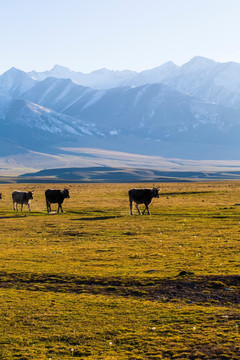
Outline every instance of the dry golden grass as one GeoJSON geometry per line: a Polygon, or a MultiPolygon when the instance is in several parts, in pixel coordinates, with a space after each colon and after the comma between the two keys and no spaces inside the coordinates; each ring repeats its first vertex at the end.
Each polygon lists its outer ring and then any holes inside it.
{"type": "Polygon", "coordinates": [[[150,209],[152,215],[130,216],[127,193],[130,187],[149,187],[149,184],[79,184],[69,185],[71,198],[63,203],[64,214],[47,214],[44,193],[47,188],[63,188],[64,185],[35,184],[1,185],[0,190],[4,195],[0,203],[0,286],[1,310],[0,359],[141,359],[238,359],[240,351],[239,340],[240,310],[239,305],[240,277],[239,272],[240,208],[235,204],[240,203],[240,182],[213,182],[209,183],[173,183],[155,184],[161,187],[159,199],[154,199],[150,209]],[[31,214],[25,206],[23,213],[12,211],[11,194],[12,190],[35,190],[31,214]]]}

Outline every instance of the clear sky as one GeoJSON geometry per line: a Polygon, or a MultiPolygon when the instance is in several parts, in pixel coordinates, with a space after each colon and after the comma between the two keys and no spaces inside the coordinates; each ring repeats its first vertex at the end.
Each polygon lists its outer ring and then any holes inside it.
{"type": "Polygon", "coordinates": [[[168,61],[172,61],[179,65],[183,64],[196,55],[210,58],[221,62],[234,61],[240,63],[240,0],[0,0],[0,74],[14,66],[25,71],[37,70],[44,71],[51,68],[56,64],[62,65],[77,71],[88,72],[102,68],[118,70],[129,69],[139,71],[156,67],[168,61]]]}

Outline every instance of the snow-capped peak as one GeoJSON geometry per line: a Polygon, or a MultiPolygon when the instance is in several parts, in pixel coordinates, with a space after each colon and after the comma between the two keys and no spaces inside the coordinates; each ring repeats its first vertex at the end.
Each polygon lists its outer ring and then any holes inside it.
{"type": "Polygon", "coordinates": [[[57,65],[54,65],[52,69],[49,71],[70,71],[70,69],[64,66],[56,64],[57,65]]]}
{"type": "Polygon", "coordinates": [[[208,68],[216,66],[217,63],[214,60],[210,59],[200,56],[195,56],[188,62],[182,65],[180,69],[186,71],[191,72],[196,71],[200,71],[205,69],[208,68]]]}
{"type": "Polygon", "coordinates": [[[13,67],[7,71],[0,76],[0,93],[1,93],[5,95],[10,95],[16,97],[20,96],[20,94],[28,90],[33,87],[36,83],[36,81],[34,80],[23,71],[18,69],[14,67],[13,67]]]}

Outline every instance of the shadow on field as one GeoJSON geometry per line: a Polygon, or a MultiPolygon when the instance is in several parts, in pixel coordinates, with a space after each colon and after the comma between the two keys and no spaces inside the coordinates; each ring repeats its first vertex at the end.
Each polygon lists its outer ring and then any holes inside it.
{"type": "Polygon", "coordinates": [[[95,217],[84,217],[76,219],[72,219],[72,221],[80,221],[80,220],[84,221],[88,221],[103,220],[113,219],[123,217],[121,216],[97,216],[95,217]]]}
{"type": "Polygon", "coordinates": [[[7,219],[16,218],[14,219],[19,218],[23,218],[28,216],[26,215],[10,215],[12,216],[8,215],[10,216],[0,216],[0,220],[3,219],[7,219]]]}
{"type": "Polygon", "coordinates": [[[219,219],[217,218],[222,219],[228,219],[230,216],[214,215],[216,216],[210,216],[213,218],[219,219]]]}
{"type": "Polygon", "coordinates": [[[219,191],[184,191],[180,192],[163,192],[158,194],[161,195],[166,196],[177,195],[189,195],[206,194],[219,193],[219,191]]]}
{"type": "Polygon", "coordinates": [[[216,305],[224,305],[228,306],[239,305],[240,297],[240,275],[214,275],[196,276],[192,273],[181,271],[178,276],[171,278],[155,279],[157,278],[140,278],[142,279],[100,277],[96,278],[54,274],[16,273],[11,273],[0,271],[0,288],[12,288],[22,290],[64,293],[74,293],[78,294],[82,293],[101,294],[128,297],[144,298],[153,301],[169,302],[178,300],[185,301],[190,304],[197,303],[216,305]]]}

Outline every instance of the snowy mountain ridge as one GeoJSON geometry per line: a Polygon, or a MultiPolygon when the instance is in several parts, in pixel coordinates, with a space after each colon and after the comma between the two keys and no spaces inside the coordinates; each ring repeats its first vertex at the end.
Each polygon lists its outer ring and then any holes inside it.
{"type": "Polygon", "coordinates": [[[178,91],[226,106],[240,108],[240,64],[232,62],[222,63],[199,56],[197,56],[181,66],[176,65],[170,61],[153,69],[137,72],[128,70],[120,71],[116,71],[105,69],[96,70],[90,73],[85,73],[73,71],[65,67],[56,64],[52,69],[44,72],[39,72],[33,71],[28,73],[12,68],[0,76],[0,93],[17,97],[33,87],[38,82],[51,77],[60,79],[69,79],[76,84],[96,90],[115,88],[123,86],[139,86],[147,84],[160,83],[165,84],[178,91]]]}
{"type": "Polygon", "coordinates": [[[168,83],[174,79],[188,75],[188,76],[200,74],[200,81],[214,79],[217,85],[225,86],[232,89],[232,86],[236,86],[233,90],[239,89],[239,81],[237,81],[236,77],[240,72],[240,64],[233,62],[222,63],[206,58],[200,56],[196,56],[186,63],[181,66],[178,66],[170,61],[155,68],[139,72],[127,70],[121,71],[116,71],[105,69],[96,70],[90,73],[84,73],[73,71],[63,66],[55,65],[51,70],[44,72],[37,72],[33,71],[28,73],[30,77],[36,80],[42,80],[48,77],[64,78],[68,78],[82,86],[92,87],[98,89],[127,85],[129,86],[133,85],[137,86],[149,83],[163,82],[166,80],[168,83]],[[105,78],[111,79],[111,85],[106,83],[105,78]]]}

